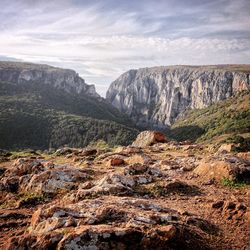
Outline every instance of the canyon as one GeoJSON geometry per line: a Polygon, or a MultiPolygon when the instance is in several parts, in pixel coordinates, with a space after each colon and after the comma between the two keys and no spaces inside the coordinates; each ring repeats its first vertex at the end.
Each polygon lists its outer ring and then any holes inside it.
{"type": "Polygon", "coordinates": [[[122,112],[130,116],[137,125],[145,128],[149,127],[160,128],[165,128],[173,124],[177,118],[181,116],[186,110],[193,109],[198,109],[205,108],[213,104],[226,99],[234,95],[243,90],[248,90],[250,87],[250,67],[247,65],[217,65],[213,66],[173,66],[146,68],[135,70],[129,70],[123,74],[111,84],[107,92],[106,98],[111,104],[122,112]]]}

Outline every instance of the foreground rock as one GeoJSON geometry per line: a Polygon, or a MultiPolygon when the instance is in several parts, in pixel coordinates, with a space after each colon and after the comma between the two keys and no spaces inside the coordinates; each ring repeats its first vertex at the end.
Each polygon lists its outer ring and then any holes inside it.
{"type": "Polygon", "coordinates": [[[90,176],[84,172],[84,170],[73,168],[75,167],[55,165],[52,163],[39,160],[29,159],[18,159],[9,169],[5,171],[1,178],[1,185],[0,187],[2,191],[13,192],[25,192],[41,194],[55,194],[61,190],[71,190],[76,186],[77,182],[84,181],[90,178],[90,176]]]}
{"type": "Polygon", "coordinates": [[[10,239],[6,249],[13,249],[18,245],[20,249],[25,248],[32,249],[48,249],[52,248],[61,249],[130,249],[163,249],[186,249],[199,242],[196,249],[206,249],[207,247],[205,240],[197,236],[203,231],[198,227],[190,227],[185,216],[181,216],[178,212],[160,204],[152,204],[146,200],[142,199],[132,199],[116,197],[111,196],[109,199],[101,198],[93,200],[87,200],[72,204],[56,205],[48,205],[39,209],[33,214],[29,231],[26,235],[10,239]],[[108,220],[109,224],[105,224],[108,220]]]}
{"type": "Polygon", "coordinates": [[[224,179],[225,179],[242,182],[250,183],[250,163],[248,160],[244,160],[237,157],[231,156],[226,156],[224,157],[220,156],[216,156],[214,157],[208,157],[201,161],[201,162],[197,168],[195,168],[194,173],[198,174],[203,180],[207,181],[213,179],[214,179],[219,182],[224,179]]]}
{"type": "Polygon", "coordinates": [[[122,173],[113,173],[106,175],[101,179],[94,182],[91,182],[80,186],[77,193],[72,195],[70,198],[74,200],[79,200],[83,198],[90,197],[95,197],[107,194],[126,195],[130,194],[131,196],[134,192],[134,188],[140,185],[154,182],[158,178],[163,176],[163,174],[158,168],[151,167],[138,163],[127,166],[122,173]]]}
{"type": "Polygon", "coordinates": [[[143,147],[150,146],[157,143],[163,143],[167,141],[165,135],[159,132],[153,131],[143,131],[138,135],[136,139],[133,143],[132,146],[139,147],[143,147]]]}
{"type": "Polygon", "coordinates": [[[60,152],[58,156],[50,155],[50,160],[39,159],[38,157],[29,157],[7,162],[1,165],[0,186],[0,249],[14,250],[19,249],[119,249],[173,249],[245,249],[249,242],[247,227],[249,222],[249,201],[247,188],[235,189],[222,186],[214,181],[214,173],[220,173],[225,179],[225,173],[234,174],[238,179],[247,177],[248,161],[241,158],[226,154],[205,157],[200,153],[202,149],[192,151],[196,145],[178,145],[171,151],[170,147],[173,143],[164,144],[158,143],[148,147],[120,147],[115,150],[103,151],[92,149],[73,149],[66,148],[60,152]],[[89,159],[87,164],[73,161],[75,156],[89,159]],[[199,175],[195,172],[200,169],[199,175]]]}

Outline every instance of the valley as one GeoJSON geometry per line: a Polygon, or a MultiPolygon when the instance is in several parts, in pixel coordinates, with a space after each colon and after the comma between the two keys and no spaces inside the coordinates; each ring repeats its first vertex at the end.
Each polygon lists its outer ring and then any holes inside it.
{"type": "Polygon", "coordinates": [[[0,249],[8,250],[25,249],[104,249],[146,249],[248,249],[250,235],[250,158],[249,67],[237,65],[197,67],[177,67],[143,69],[126,73],[112,83],[105,100],[96,93],[94,86],[88,84],[72,70],[62,69],[45,65],[10,62],[0,62],[0,243],[0,249]]]}

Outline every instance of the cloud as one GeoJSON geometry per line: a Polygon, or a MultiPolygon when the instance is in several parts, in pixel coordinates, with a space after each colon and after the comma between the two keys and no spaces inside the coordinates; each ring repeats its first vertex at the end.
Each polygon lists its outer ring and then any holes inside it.
{"type": "Polygon", "coordinates": [[[249,0],[243,0],[184,0],[177,1],[171,0],[160,0],[156,1],[150,0],[133,1],[111,0],[102,1],[92,0],[58,0],[46,1],[30,0],[24,1],[18,0],[8,1],[2,0],[0,11],[0,56],[9,57],[21,60],[48,64],[75,69],[90,83],[95,83],[99,92],[104,95],[109,84],[122,73],[131,68],[146,67],[160,65],[189,64],[249,63],[250,48],[249,41],[250,35],[249,0]]]}

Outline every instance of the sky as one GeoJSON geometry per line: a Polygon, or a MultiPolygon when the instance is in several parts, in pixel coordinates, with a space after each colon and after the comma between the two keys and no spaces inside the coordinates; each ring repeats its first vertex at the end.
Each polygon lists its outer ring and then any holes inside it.
{"type": "Polygon", "coordinates": [[[90,84],[95,84],[97,92],[104,97],[109,84],[129,69],[155,66],[170,65],[237,64],[250,64],[250,0],[101,0],[0,0],[0,60],[13,60],[47,64],[60,67],[73,69],[90,84]]]}

